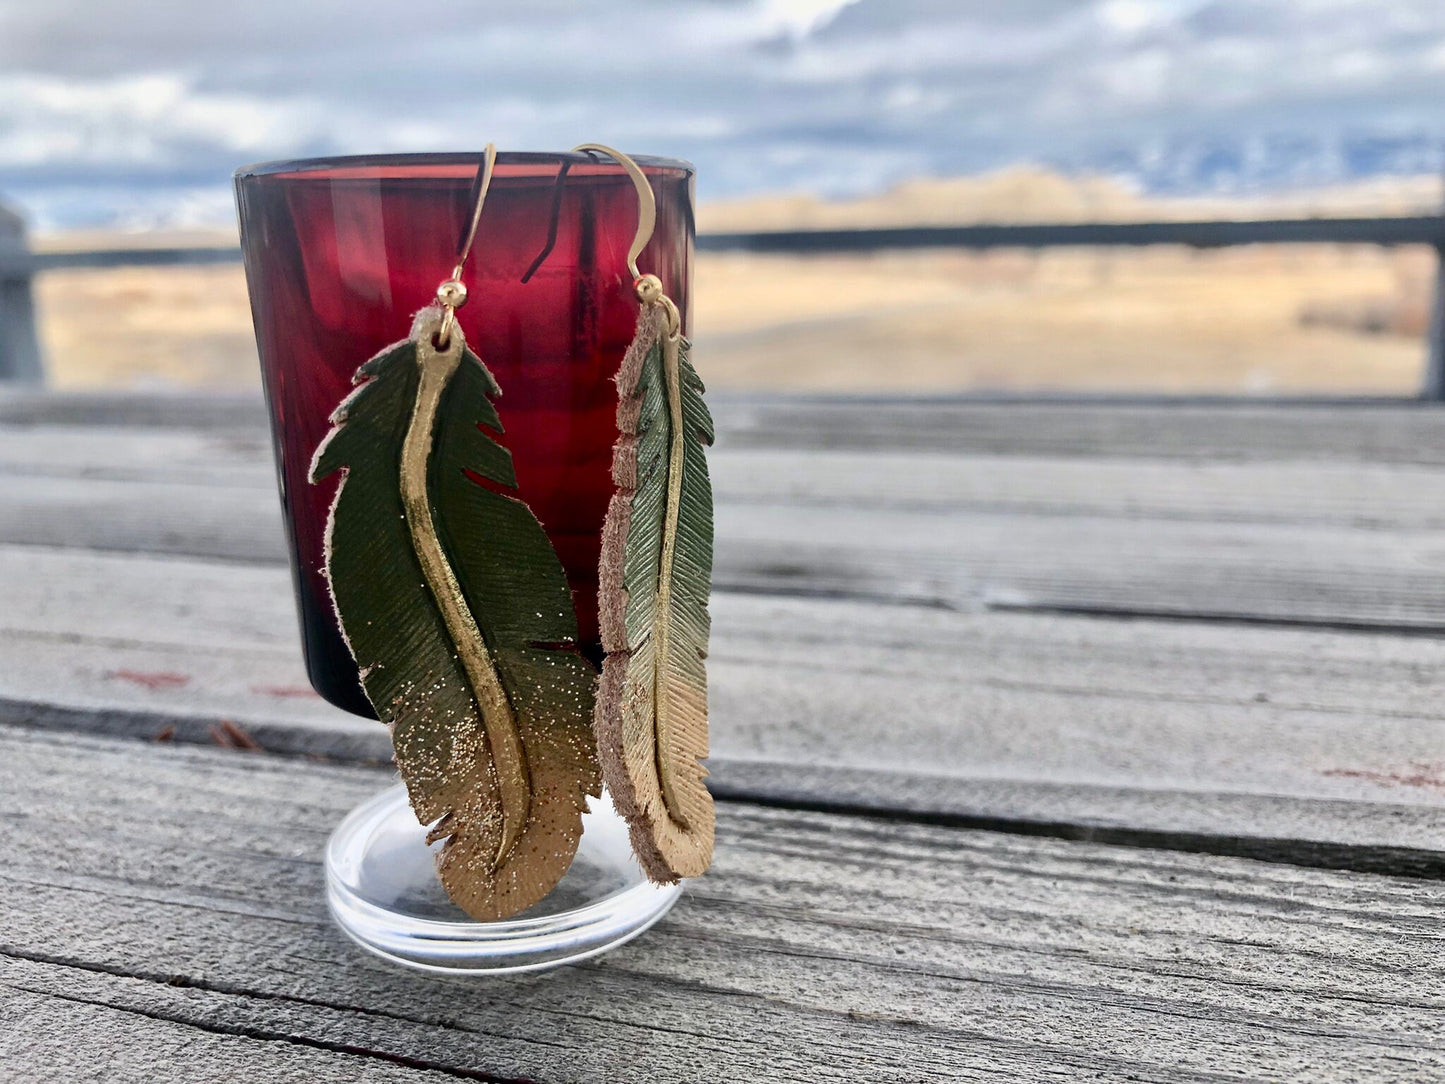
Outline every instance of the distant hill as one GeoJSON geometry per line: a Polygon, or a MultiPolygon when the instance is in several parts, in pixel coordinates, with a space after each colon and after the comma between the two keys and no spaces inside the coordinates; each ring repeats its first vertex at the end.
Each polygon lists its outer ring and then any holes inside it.
{"type": "Polygon", "coordinates": [[[1123,181],[1099,175],[1069,176],[1043,168],[1019,166],[983,175],[909,180],[873,197],[830,202],[812,194],[774,195],[705,203],[698,208],[699,231],[833,228],[992,223],[1172,220],[1301,216],[1337,216],[1438,213],[1442,208],[1442,179],[1434,175],[1374,178],[1337,186],[1288,189],[1255,196],[1162,196],[1145,194],[1123,181]]]}

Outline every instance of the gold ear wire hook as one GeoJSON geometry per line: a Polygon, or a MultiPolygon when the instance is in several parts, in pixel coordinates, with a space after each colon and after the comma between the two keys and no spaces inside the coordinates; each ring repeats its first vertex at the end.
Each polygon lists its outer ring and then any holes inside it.
{"type": "Polygon", "coordinates": [[[636,188],[639,201],[639,214],[636,232],[629,250],[627,267],[634,280],[640,277],[636,260],[651,238],[656,222],[656,201],[650,184],[638,165],[628,156],[606,145],[592,143],[579,145],[573,148],[573,153],[591,152],[604,154],[612,158],[624,168],[636,188]]]}
{"type": "Polygon", "coordinates": [[[624,168],[635,187],[639,202],[639,214],[636,232],[628,253],[627,268],[634,281],[634,288],[642,304],[663,304],[667,310],[669,335],[676,337],[680,332],[680,315],[674,302],[663,293],[661,281],[653,274],[644,275],[638,270],[637,259],[652,237],[656,224],[656,199],[650,184],[640,168],[631,157],[606,145],[590,143],[573,147],[573,153],[598,153],[609,156],[624,168]]]}
{"type": "Polygon", "coordinates": [[[443,320],[437,334],[437,345],[444,349],[449,344],[451,331],[455,321],[455,309],[465,304],[468,290],[460,280],[476,236],[484,203],[492,180],[497,152],[494,143],[488,143],[485,148],[481,180],[468,231],[458,252],[457,261],[449,279],[438,287],[437,298],[444,310],[443,320]]]}

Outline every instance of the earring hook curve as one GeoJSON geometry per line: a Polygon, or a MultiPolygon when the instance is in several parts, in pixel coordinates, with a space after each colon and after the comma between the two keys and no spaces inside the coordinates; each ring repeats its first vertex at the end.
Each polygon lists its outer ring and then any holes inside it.
{"type": "Polygon", "coordinates": [[[636,232],[629,250],[627,265],[629,272],[634,279],[641,277],[636,260],[652,237],[656,223],[656,199],[650,184],[638,165],[631,157],[606,145],[594,143],[584,143],[573,148],[573,153],[591,152],[607,155],[623,167],[636,188],[639,201],[639,214],[636,232]]]}
{"type": "Polygon", "coordinates": [[[631,157],[606,145],[590,143],[574,147],[573,152],[601,153],[611,157],[624,168],[636,188],[639,201],[639,212],[637,229],[628,254],[627,268],[633,279],[638,298],[644,305],[660,304],[666,310],[668,334],[676,338],[681,332],[681,317],[676,305],[663,291],[660,279],[654,274],[641,275],[636,261],[654,233],[656,225],[656,198],[651,186],[641,169],[631,157]]]}

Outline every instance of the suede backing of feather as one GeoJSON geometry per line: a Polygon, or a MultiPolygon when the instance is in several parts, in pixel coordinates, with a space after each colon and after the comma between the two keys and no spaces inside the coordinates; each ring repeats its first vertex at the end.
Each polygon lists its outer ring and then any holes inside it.
{"type": "Polygon", "coordinates": [[[577,849],[586,797],[601,788],[590,726],[596,673],[576,650],[577,624],[564,571],[540,524],[525,504],[495,489],[517,487],[510,454],[480,428],[502,431],[491,397],[500,394],[492,375],[455,332],[448,351],[432,346],[440,312],[434,307],[420,313],[410,338],[383,351],[357,370],[358,386],[332,416],[333,427],[312,460],[313,482],[344,470],[330,513],[326,546],[328,579],[343,633],[360,670],[363,686],[378,715],[391,729],[396,762],[419,822],[433,827],[440,879],[451,898],[474,919],[491,920],[515,914],[543,898],[564,875],[577,849]]]}
{"type": "Polygon", "coordinates": [[[599,582],[600,624],[605,657],[594,723],[604,778],[618,808],[628,822],[635,852],[650,879],[664,883],[703,873],[711,863],[715,815],[701,760],[708,755],[706,659],[710,624],[707,608],[712,569],[713,512],[705,449],[713,440],[713,423],[702,397],[703,387],[687,357],[688,341],[668,332],[665,307],[655,304],[642,309],[636,336],[617,374],[619,436],[613,459],[614,492],[605,523],[599,582]]]}

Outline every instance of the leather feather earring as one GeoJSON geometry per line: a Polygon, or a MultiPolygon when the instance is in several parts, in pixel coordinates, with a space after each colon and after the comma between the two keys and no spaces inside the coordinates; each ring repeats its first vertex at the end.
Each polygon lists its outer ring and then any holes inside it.
{"type": "Polygon", "coordinates": [[[682,333],[680,313],[656,275],[638,273],[637,260],[656,226],[656,200],[645,176],[632,158],[598,143],[573,149],[607,155],[623,166],[636,186],[640,202],[639,224],[627,259],[640,309],[635,336],[617,372],[619,436],[612,464],[614,488],[605,523],[599,575],[599,617],[605,658],[594,718],[600,764],[607,787],[629,826],[634,850],[650,879],[664,883],[704,873],[712,859],[715,814],[700,760],[708,753],[706,669],[713,546],[712,494],[704,451],[714,438],[712,420],[703,399],[704,388],[689,360],[690,345],[682,333]]]}
{"type": "Polygon", "coordinates": [[[601,793],[590,722],[596,673],[577,651],[578,625],[563,567],[542,527],[526,504],[505,492],[517,489],[510,453],[481,427],[500,435],[502,427],[491,400],[501,392],[487,367],[467,346],[454,312],[467,298],[461,279],[493,172],[496,149],[489,144],[474,196],[474,210],[451,277],[438,288],[437,303],[419,312],[408,337],[386,348],[357,370],[354,389],[331,415],[332,428],[314,453],[312,482],[343,473],[327,520],[326,574],[342,631],[372,706],[391,731],[396,763],[420,823],[431,826],[428,841],[444,840],[436,855],[440,880],[453,901],[475,919],[505,918],[541,900],[564,875],[577,849],[586,796],[601,793]]]}

